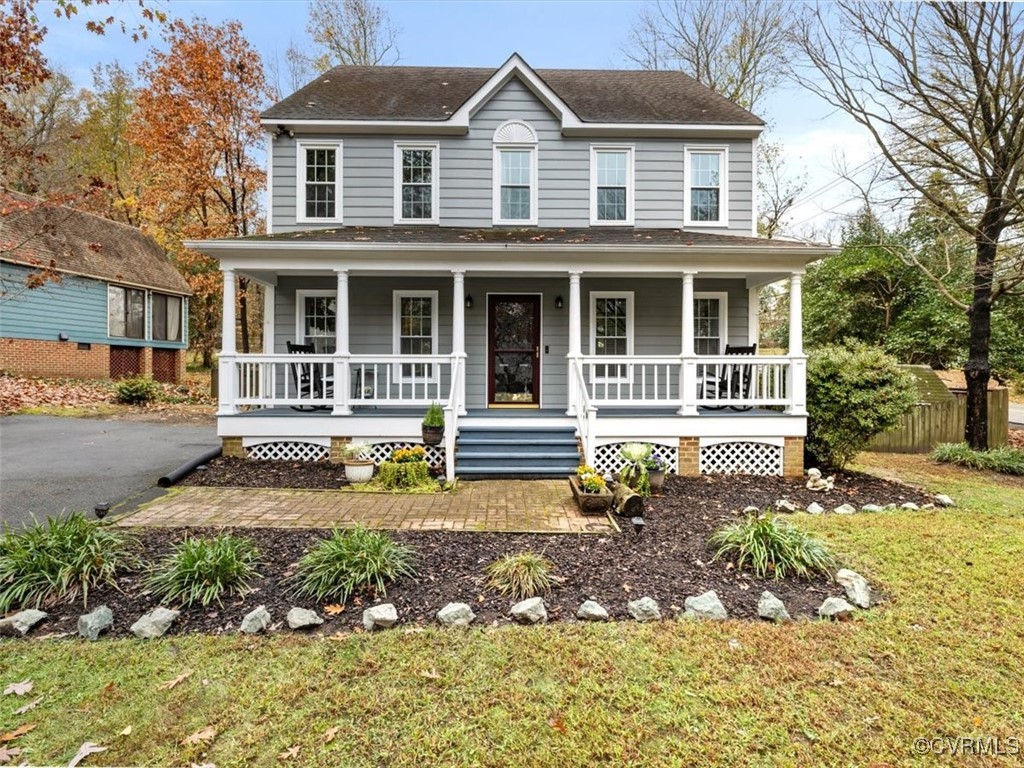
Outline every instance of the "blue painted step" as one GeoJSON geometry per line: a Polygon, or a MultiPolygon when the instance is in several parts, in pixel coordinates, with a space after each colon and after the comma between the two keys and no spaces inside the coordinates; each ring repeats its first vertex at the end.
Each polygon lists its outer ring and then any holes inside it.
{"type": "Polygon", "coordinates": [[[456,448],[456,475],[467,478],[554,477],[565,476],[572,473],[580,462],[575,431],[572,427],[532,428],[498,427],[462,427],[460,431],[456,448]]]}

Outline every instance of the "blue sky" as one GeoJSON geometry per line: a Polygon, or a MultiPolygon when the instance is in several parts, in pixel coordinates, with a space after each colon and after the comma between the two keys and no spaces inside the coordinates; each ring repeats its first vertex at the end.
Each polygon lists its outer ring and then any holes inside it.
{"type": "MultiPolygon", "coordinates": [[[[499,66],[512,52],[519,52],[531,66],[542,68],[620,68],[628,65],[622,51],[630,25],[644,3],[633,0],[502,1],[494,0],[386,0],[384,4],[398,28],[401,65],[499,66]]],[[[852,168],[874,154],[863,131],[819,100],[793,87],[778,91],[761,115],[772,123],[774,137],[786,145],[788,163],[808,175],[808,194],[833,183],[835,160],[842,156],[852,168]]],[[[201,16],[212,22],[234,19],[241,22],[248,38],[266,59],[282,58],[290,40],[300,44],[305,40],[306,4],[303,0],[175,0],[156,3],[174,17],[201,16]]],[[[101,38],[84,31],[84,18],[109,14],[109,9],[82,9],[79,18],[71,22],[50,18],[52,4],[42,2],[39,7],[49,31],[43,45],[44,54],[81,86],[91,85],[91,67],[116,60],[133,71],[152,45],[161,45],[158,39],[134,43],[116,31],[101,38]]],[[[849,211],[851,194],[845,185],[837,185],[811,196],[793,211],[794,231],[821,236],[836,212],[849,211]]],[[[125,2],[116,11],[128,18],[137,13],[133,2],[125,2]]]]}

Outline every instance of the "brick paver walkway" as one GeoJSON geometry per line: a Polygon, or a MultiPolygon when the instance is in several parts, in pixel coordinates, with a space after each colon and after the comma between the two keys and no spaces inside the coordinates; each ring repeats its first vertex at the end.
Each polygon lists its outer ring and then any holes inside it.
{"type": "Polygon", "coordinates": [[[316,490],[181,487],[117,521],[118,525],[167,527],[207,526],[299,528],[324,528],[362,524],[368,527],[394,529],[529,532],[604,533],[613,530],[607,517],[580,515],[566,480],[542,480],[526,481],[483,480],[460,483],[455,494],[385,494],[316,490]]]}

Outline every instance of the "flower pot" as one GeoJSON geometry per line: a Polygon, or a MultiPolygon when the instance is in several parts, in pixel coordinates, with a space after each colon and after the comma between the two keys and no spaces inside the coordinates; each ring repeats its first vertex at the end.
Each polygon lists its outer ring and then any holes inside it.
{"type": "Polygon", "coordinates": [[[372,478],[374,470],[374,462],[371,460],[357,460],[355,461],[345,461],[344,464],[346,479],[351,483],[362,483],[369,482],[372,478]]]}
{"type": "Polygon", "coordinates": [[[434,446],[438,445],[442,442],[444,434],[444,426],[433,427],[425,425],[422,425],[422,440],[424,444],[434,446]]]}
{"type": "Polygon", "coordinates": [[[605,515],[611,507],[613,495],[608,489],[597,493],[584,490],[580,485],[576,476],[570,476],[569,480],[573,495],[583,515],[605,515]]]}
{"type": "Polygon", "coordinates": [[[660,492],[663,490],[666,479],[666,470],[651,470],[649,473],[649,479],[650,487],[652,492],[660,492]]]}

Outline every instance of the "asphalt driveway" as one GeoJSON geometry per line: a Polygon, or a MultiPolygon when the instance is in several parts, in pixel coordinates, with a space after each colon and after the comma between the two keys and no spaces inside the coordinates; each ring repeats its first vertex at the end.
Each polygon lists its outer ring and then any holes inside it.
{"type": "Polygon", "coordinates": [[[38,518],[78,510],[90,512],[98,502],[114,505],[140,495],[156,486],[157,479],[191,458],[219,445],[214,426],[202,426],[21,415],[0,418],[0,519],[13,527],[30,520],[33,514],[38,518]]]}

